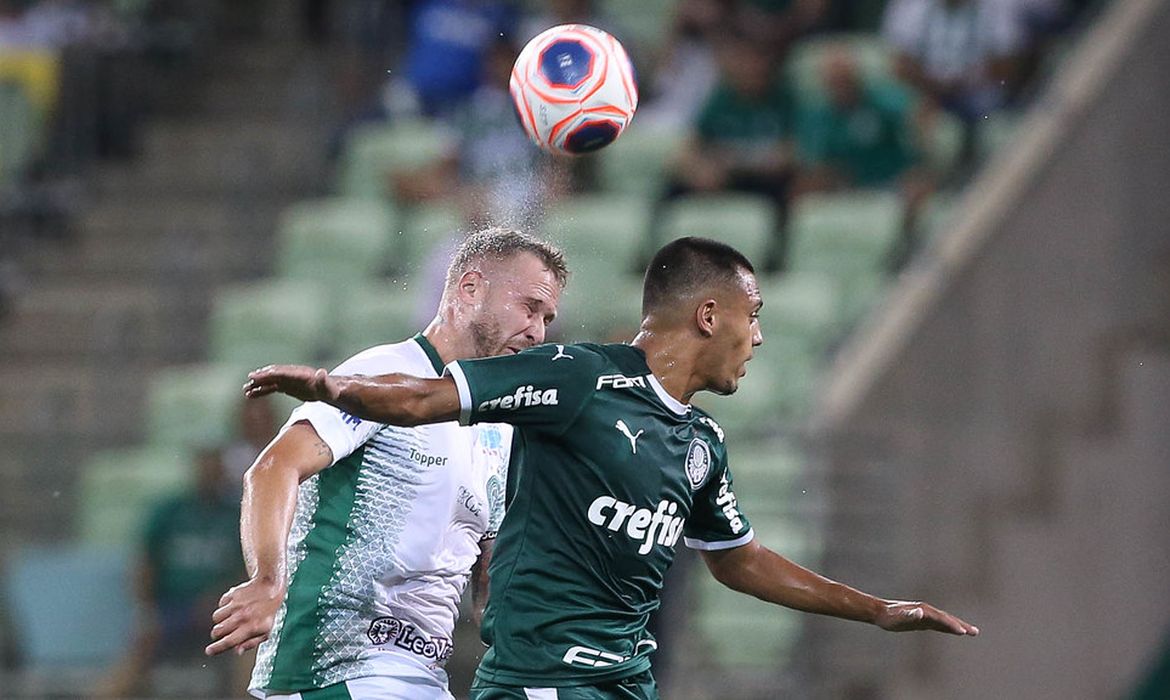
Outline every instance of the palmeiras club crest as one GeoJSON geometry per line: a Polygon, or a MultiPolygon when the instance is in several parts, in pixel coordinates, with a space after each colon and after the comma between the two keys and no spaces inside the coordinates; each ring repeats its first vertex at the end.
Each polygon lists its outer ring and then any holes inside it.
{"type": "Polygon", "coordinates": [[[685,464],[685,471],[692,490],[697,490],[705,481],[711,468],[711,459],[710,450],[706,442],[699,438],[694,438],[688,448],[685,464]]]}

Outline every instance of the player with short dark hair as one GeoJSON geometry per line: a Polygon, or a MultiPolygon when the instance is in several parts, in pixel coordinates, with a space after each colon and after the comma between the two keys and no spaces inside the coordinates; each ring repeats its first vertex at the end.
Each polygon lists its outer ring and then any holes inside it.
{"type": "MultiPolygon", "coordinates": [[[[480,617],[492,540],[501,521],[512,428],[483,423],[468,429],[452,421],[413,430],[372,422],[322,403],[301,405],[246,474],[240,534],[250,579],[224,593],[214,617],[208,654],[259,647],[250,690],[259,697],[325,697],[451,700],[444,664],[450,655],[458,602],[469,577],[473,578],[474,615],[480,617]]],[[[515,353],[542,342],[568,274],[560,250],[521,232],[495,229],[469,235],[453,258],[437,315],[424,332],[406,341],[370,348],[342,363],[337,372],[372,375],[399,372],[439,378],[446,363],[461,359],[515,353]]]]}
{"type": "Polygon", "coordinates": [[[458,418],[461,423],[506,422],[515,426],[505,518],[490,571],[490,597],[482,633],[489,647],[479,668],[471,696],[477,700],[512,698],[657,698],[649,657],[657,643],[645,628],[679,541],[700,551],[713,576],[730,588],[791,608],[872,623],[889,630],[931,629],[960,635],[977,634],[977,628],[925,603],[882,600],[820,576],[759,545],[734,495],[723,430],[711,416],[688,403],[696,392],[734,393],[756,346],[763,343],[757,316],[763,301],[750,263],[731,247],[707,239],[685,238],[666,245],[651,261],[645,280],[644,319],[631,344],[545,345],[514,356],[452,362],[440,380],[404,376],[340,377],[306,367],[276,366],[252,372],[245,391],[251,397],[279,391],[308,400],[323,400],[359,416],[393,424],[417,424],[458,418]]]}

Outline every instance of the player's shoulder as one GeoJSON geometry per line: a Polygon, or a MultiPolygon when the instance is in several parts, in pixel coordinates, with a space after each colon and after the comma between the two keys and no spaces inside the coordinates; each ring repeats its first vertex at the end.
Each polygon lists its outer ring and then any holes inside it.
{"type": "Polygon", "coordinates": [[[707,433],[711,442],[718,446],[719,450],[725,450],[724,446],[726,437],[722,426],[706,411],[696,406],[692,405],[693,418],[697,425],[697,429],[702,433],[707,433]]]}
{"type": "Polygon", "coordinates": [[[337,366],[333,373],[373,375],[396,372],[417,373],[428,366],[425,353],[415,340],[409,339],[399,342],[379,345],[368,348],[352,356],[337,366]]]}
{"type": "Polygon", "coordinates": [[[531,357],[542,357],[553,363],[563,362],[565,371],[569,372],[589,367],[612,364],[614,355],[613,346],[594,343],[546,343],[525,350],[520,354],[531,357]]]}

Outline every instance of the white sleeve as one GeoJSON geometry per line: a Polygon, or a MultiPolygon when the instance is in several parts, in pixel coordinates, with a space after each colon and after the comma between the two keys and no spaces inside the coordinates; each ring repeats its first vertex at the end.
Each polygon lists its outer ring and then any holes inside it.
{"type": "MultiPolygon", "coordinates": [[[[281,433],[297,422],[306,421],[312,426],[319,436],[329,447],[332,453],[332,465],[350,455],[382,428],[383,424],[363,420],[322,402],[311,402],[300,405],[292,411],[288,420],[282,428],[281,433]]],[[[335,374],[360,375],[371,376],[387,373],[394,370],[386,368],[384,356],[374,352],[380,349],[376,348],[356,355],[345,361],[330,373],[335,374]]]]}

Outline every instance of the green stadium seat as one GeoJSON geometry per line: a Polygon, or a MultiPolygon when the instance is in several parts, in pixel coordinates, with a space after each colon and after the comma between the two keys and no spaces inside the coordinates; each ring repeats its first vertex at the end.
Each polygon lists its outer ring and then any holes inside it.
{"type": "Polygon", "coordinates": [[[632,54],[639,55],[653,55],[662,44],[668,35],[676,0],[640,0],[634,3],[627,0],[605,0],[602,4],[604,16],[612,19],[615,35],[632,54]]]}
{"type": "Polygon", "coordinates": [[[978,124],[977,141],[977,150],[980,158],[986,159],[1003,149],[1015,138],[1020,119],[1019,115],[1008,112],[1000,112],[988,116],[978,124]]]}
{"type": "Polygon", "coordinates": [[[388,124],[371,124],[358,127],[348,136],[341,160],[339,190],[345,196],[392,199],[389,179],[394,173],[431,164],[445,156],[453,147],[452,134],[430,122],[420,120],[399,122],[388,124]]]}
{"type": "Polygon", "coordinates": [[[392,265],[393,269],[412,275],[429,257],[437,248],[453,238],[461,239],[468,228],[458,207],[452,204],[436,203],[415,206],[404,210],[402,222],[397,233],[399,239],[395,246],[395,258],[392,265]]]}
{"type": "MultiPolygon", "coordinates": [[[[27,673],[42,675],[85,668],[93,671],[109,668],[130,645],[134,610],[130,545],[96,546],[83,544],[19,547],[6,558],[3,577],[7,628],[19,645],[21,668],[27,673]]],[[[24,696],[15,687],[9,687],[13,697],[24,696]]]]}
{"type": "Polygon", "coordinates": [[[226,444],[235,436],[237,412],[242,399],[241,389],[248,367],[221,365],[195,365],[163,369],[154,374],[147,397],[148,415],[148,439],[151,444],[162,446],[193,447],[214,447],[226,444]]]}
{"type": "Polygon", "coordinates": [[[879,273],[887,268],[893,247],[900,233],[903,211],[901,201],[896,193],[876,191],[806,195],[795,203],[790,221],[790,268],[795,271],[816,271],[843,278],[863,273],[879,273]]]}
{"type": "Polygon", "coordinates": [[[958,165],[962,150],[965,128],[959,119],[948,113],[940,110],[934,116],[933,123],[929,129],[924,146],[926,161],[927,165],[935,172],[944,176],[953,172],[958,165]]]}
{"type": "Polygon", "coordinates": [[[600,182],[606,190],[614,193],[637,194],[656,197],[663,191],[667,163],[679,150],[686,137],[682,130],[640,124],[636,118],[616,143],[606,148],[597,155],[601,172],[600,182]]]}
{"type": "Polygon", "coordinates": [[[327,340],[329,305],[327,295],[320,285],[312,282],[285,280],[274,280],[238,286],[221,291],[216,295],[210,318],[210,357],[212,361],[235,366],[254,367],[275,363],[311,362],[318,357],[320,350],[327,340]]]}
{"type": "Polygon", "coordinates": [[[19,85],[0,81],[0,145],[0,185],[16,182],[21,178],[36,155],[40,126],[37,113],[33,105],[19,85]]]}
{"type": "Polygon", "coordinates": [[[777,213],[771,201],[763,196],[744,194],[719,194],[715,195],[696,195],[679,198],[667,206],[661,228],[665,240],[686,236],[701,236],[724,242],[734,247],[749,258],[755,265],[760,265],[765,259],[777,222],[777,213]]]}
{"type": "Polygon", "coordinates": [[[760,313],[761,330],[767,343],[773,340],[788,339],[800,343],[814,354],[822,352],[828,347],[840,325],[842,308],[840,285],[830,276],[817,272],[789,272],[772,279],[764,279],[759,282],[764,305],[760,313]]]}
{"type": "Polygon", "coordinates": [[[331,286],[349,286],[356,279],[370,278],[384,271],[391,261],[392,247],[397,238],[397,219],[395,209],[383,201],[354,198],[329,198],[299,202],[284,212],[277,234],[276,269],[278,276],[294,279],[314,279],[331,286]]]}
{"type": "Polygon", "coordinates": [[[730,435],[742,435],[749,437],[774,433],[779,428],[792,426],[807,417],[819,361],[817,356],[797,342],[782,338],[769,338],[765,334],[765,343],[755,350],[754,356],[747,366],[747,375],[740,379],[738,391],[732,396],[718,396],[706,393],[696,396],[696,403],[713,415],[730,435]]]}
{"type": "Polygon", "coordinates": [[[91,544],[134,545],[141,534],[142,526],[152,507],[163,499],[186,488],[190,484],[192,455],[186,448],[152,446],[99,452],[90,459],[82,473],[78,523],[80,539],[91,544]]]}
{"type": "Polygon", "coordinates": [[[565,250],[570,268],[579,260],[586,258],[600,258],[614,265],[615,271],[631,270],[649,228],[651,204],[646,196],[613,194],[575,196],[552,204],[546,213],[544,230],[548,237],[565,250]]]}
{"type": "Polygon", "coordinates": [[[641,280],[628,274],[621,266],[601,257],[577,256],[569,261],[571,275],[569,284],[562,295],[557,319],[549,334],[567,342],[580,342],[629,341],[639,328],[641,319],[641,280]]]}
{"type": "Polygon", "coordinates": [[[419,303],[417,290],[408,283],[369,283],[351,289],[347,297],[347,302],[338,309],[337,326],[332,335],[335,341],[332,351],[334,358],[339,362],[363,350],[376,345],[398,342],[411,336],[420,330],[416,321],[419,303]]]}

